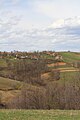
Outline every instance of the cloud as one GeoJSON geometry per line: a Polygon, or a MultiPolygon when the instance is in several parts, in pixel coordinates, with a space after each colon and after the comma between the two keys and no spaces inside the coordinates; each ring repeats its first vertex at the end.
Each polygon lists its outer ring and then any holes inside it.
{"type": "Polygon", "coordinates": [[[34,3],[34,7],[36,12],[38,12],[38,13],[46,16],[50,18],[50,19],[54,18],[53,19],[59,18],[58,19],[62,18],[66,18],[70,17],[77,16],[79,15],[79,11],[80,7],[79,8],[80,1],[78,0],[74,1],[76,0],[42,0],[44,1],[40,0],[35,0],[34,3]]]}
{"type": "Polygon", "coordinates": [[[79,49],[80,50],[79,46],[80,42],[80,17],[69,18],[75,15],[79,15],[79,11],[80,7],[79,4],[79,0],[75,0],[78,2],[67,0],[33,0],[35,1],[31,0],[1,0],[0,3],[0,45],[0,49],[3,50],[27,50],[61,50],[70,49],[75,50],[79,49]],[[58,18],[64,18],[62,19],[54,20],[58,18]],[[49,23],[52,22],[52,24],[49,23]],[[68,17],[67,19],[65,18],[68,17]]]}
{"type": "Polygon", "coordinates": [[[77,17],[64,19],[59,19],[52,23],[49,27],[52,28],[56,28],[69,27],[67,26],[72,27],[80,26],[80,16],[77,17]]]}
{"type": "Polygon", "coordinates": [[[51,5],[52,1],[51,3],[49,2],[46,3],[44,0],[44,3],[43,1],[41,5],[41,2],[38,1],[36,4],[37,4],[36,7],[37,5],[36,10],[38,10],[38,12],[40,12],[45,15],[51,17],[53,17],[53,11],[55,11],[55,7],[53,5],[52,3],[51,5]]]}
{"type": "MultiPolygon", "coordinates": [[[[4,51],[5,50],[11,51],[12,50],[25,50],[29,51],[40,50],[74,50],[74,51],[78,49],[78,47],[80,51],[79,45],[80,43],[80,22],[79,24],[80,19],[79,17],[66,19],[63,19],[53,22],[54,23],[50,25],[45,27],[45,29],[33,29],[31,30],[27,29],[23,29],[21,24],[21,27],[20,24],[21,23],[23,19],[20,18],[16,16],[9,14],[7,19],[4,19],[4,15],[3,16],[0,20],[0,49],[4,51]]],[[[7,18],[7,16],[5,17],[6,18],[7,18]]]]}

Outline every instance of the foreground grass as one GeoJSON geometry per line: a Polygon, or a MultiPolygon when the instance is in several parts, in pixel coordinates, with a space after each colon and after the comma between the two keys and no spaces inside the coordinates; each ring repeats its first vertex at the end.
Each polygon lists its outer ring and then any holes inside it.
{"type": "Polygon", "coordinates": [[[0,120],[80,120],[80,111],[77,111],[75,110],[76,111],[70,110],[71,111],[67,110],[0,110],[0,120]]]}

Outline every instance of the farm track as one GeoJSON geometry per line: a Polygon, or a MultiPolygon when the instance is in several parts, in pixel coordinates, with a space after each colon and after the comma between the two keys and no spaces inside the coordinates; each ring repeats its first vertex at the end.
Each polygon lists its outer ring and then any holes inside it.
{"type": "Polygon", "coordinates": [[[69,69],[71,68],[68,69],[64,68],[66,69],[62,68],[58,68],[60,69],[52,69],[52,71],[59,70],[61,72],[76,72],[80,71],[79,69],[69,69]]]}
{"type": "MultiPolygon", "coordinates": [[[[52,69],[52,71],[54,71],[59,70],[61,74],[62,73],[71,72],[76,72],[80,71],[79,69],[74,69],[76,68],[72,69],[68,68],[69,69],[64,68],[60,68],[58,69],[52,69]]],[[[43,79],[45,78],[46,79],[50,78],[50,72],[48,72],[41,75],[42,80],[43,79]]]]}
{"type": "Polygon", "coordinates": [[[60,72],[76,72],[80,71],[80,70],[74,70],[76,69],[72,70],[60,70],[60,72]]]}

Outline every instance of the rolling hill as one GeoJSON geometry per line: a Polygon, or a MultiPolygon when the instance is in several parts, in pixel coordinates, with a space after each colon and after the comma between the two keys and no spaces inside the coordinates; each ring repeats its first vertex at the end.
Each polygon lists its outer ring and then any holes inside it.
{"type": "Polygon", "coordinates": [[[72,52],[61,52],[58,54],[62,55],[64,62],[71,63],[76,61],[80,61],[80,53],[72,52]]]}

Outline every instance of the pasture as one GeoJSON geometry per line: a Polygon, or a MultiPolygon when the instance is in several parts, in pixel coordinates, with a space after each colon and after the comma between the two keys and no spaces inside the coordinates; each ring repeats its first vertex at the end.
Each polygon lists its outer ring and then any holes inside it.
{"type": "Polygon", "coordinates": [[[80,120],[80,111],[72,110],[0,110],[0,120],[80,120]]]}

